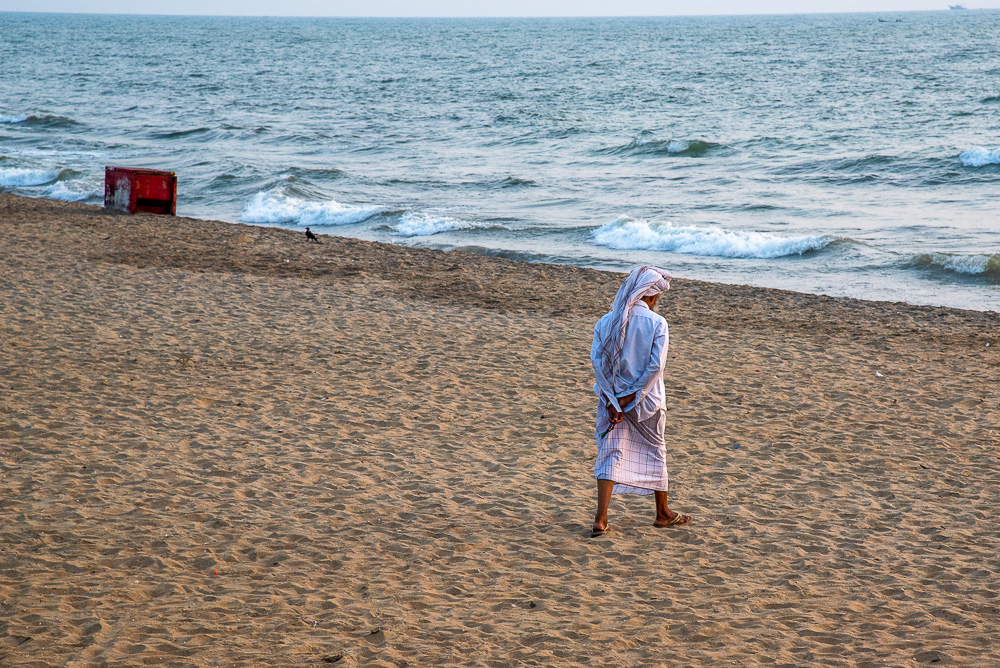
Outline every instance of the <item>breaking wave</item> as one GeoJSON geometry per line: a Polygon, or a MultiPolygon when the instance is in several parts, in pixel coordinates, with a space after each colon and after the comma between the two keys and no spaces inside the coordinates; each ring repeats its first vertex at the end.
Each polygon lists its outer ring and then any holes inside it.
{"type": "Polygon", "coordinates": [[[41,115],[15,114],[0,116],[0,124],[22,124],[30,126],[60,128],[64,128],[79,125],[79,123],[69,118],[56,115],[41,115]]]}
{"type": "Polygon", "coordinates": [[[86,183],[75,181],[69,181],[67,182],[59,181],[48,187],[44,192],[43,197],[53,199],[73,202],[86,200],[103,194],[96,190],[87,188],[86,183]]]}
{"type": "Polygon", "coordinates": [[[984,254],[972,255],[941,253],[927,253],[914,256],[907,264],[907,268],[912,268],[944,271],[994,279],[1000,279],[1000,254],[988,255],[984,254]]]}
{"type": "Polygon", "coordinates": [[[303,226],[331,226],[351,224],[361,222],[384,211],[382,207],[366,206],[348,206],[332,200],[321,202],[309,201],[279,194],[259,192],[245,205],[240,218],[243,222],[262,224],[297,224],[303,226]]]}
{"type": "Polygon", "coordinates": [[[596,152],[606,155],[657,155],[699,157],[714,149],[721,148],[721,144],[698,140],[672,139],[659,139],[639,137],[626,144],[602,149],[596,152]]]}
{"type": "Polygon", "coordinates": [[[403,214],[394,229],[399,234],[406,237],[423,236],[428,236],[448,231],[489,228],[494,226],[482,223],[442,216],[437,216],[425,213],[408,212],[403,214]]]}
{"type": "Polygon", "coordinates": [[[829,235],[815,236],[782,236],[766,233],[741,231],[693,226],[676,226],[669,223],[650,223],[649,221],[623,216],[593,231],[592,237],[595,244],[621,250],[651,250],[695,255],[740,258],[774,258],[801,254],[822,249],[837,239],[829,235]]]}
{"type": "Polygon", "coordinates": [[[45,185],[57,180],[60,176],[60,170],[52,169],[41,169],[10,167],[0,167],[0,187],[28,187],[45,185]]]}
{"type": "Polygon", "coordinates": [[[960,153],[959,158],[963,165],[967,167],[980,167],[992,164],[1000,164],[1000,149],[990,150],[980,146],[975,146],[960,153]]]}

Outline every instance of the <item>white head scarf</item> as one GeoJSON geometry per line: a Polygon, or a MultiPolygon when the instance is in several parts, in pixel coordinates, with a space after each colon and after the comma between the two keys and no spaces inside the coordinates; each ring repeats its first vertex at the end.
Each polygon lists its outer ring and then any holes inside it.
{"type": "Polygon", "coordinates": [[[630,273],[617,292],[610,311],[612,319],[609,337],[603,342],[602,357],[602,372],[613,391],[620,372],[620,360],[624,344],[627,325],[633,307],[640,298],[658,294],[668,289],[672,275],[661,269],[646,265],[635,269],[630,273]]]}

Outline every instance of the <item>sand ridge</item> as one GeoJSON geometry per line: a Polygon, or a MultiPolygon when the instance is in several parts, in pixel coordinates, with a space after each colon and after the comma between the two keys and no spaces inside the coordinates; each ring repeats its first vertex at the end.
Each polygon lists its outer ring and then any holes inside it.
{"type": "Polygon", "coordinates": [[[661,310],[671,323],[668,428],[672,506],[696,517],[691,527],[654,530],[648,499],[614,499],[608,536],[587,538],[593,507],[593,402],[588,354],[592,324],[608,305],[621,275],[323,237],[321,246],[307,245],[299,233],[204,221],[110,214],[96,207],[0,195],[0,665],[735,665],[989,665],[999,662],[998,445],[998,314],[837,299],[677,280],[661,310]]]}

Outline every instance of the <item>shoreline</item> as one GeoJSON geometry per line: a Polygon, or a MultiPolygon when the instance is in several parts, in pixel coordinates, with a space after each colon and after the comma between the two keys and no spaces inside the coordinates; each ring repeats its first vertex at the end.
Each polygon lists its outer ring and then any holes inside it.
{"type": "MultiPolygon", "coordinates": [[[[613,274],[627,273],[627,269],[588,267],[566,263],[546,261],[544,254],[527,251],[515,251],[482,248],[483,252],[458,249],[446,249],[412,246],[392,241],[343,236],[325,231],[316,233],[334,238],[413,249],[452,253],[464,253],[513,262],[519,262],[557,267],[561,266],[613,274]],[[533,259],[519,255],[529,256],[536,255],[539,259],[533,259]]],[[[742,283],[735,277],[732,282],[688,278],[682,280],[719,285],[750,287],[824,297],[890,304],[954,309],[960,311],[1000,312],[1000,306],[988,307],[967,307],[938,303],[933,300],[913,302],[866,297],[839,296],[825,293],[801,291],[793,288],[742,283]]],[[[176,216],[186,220],[270,230],[279,230],[301,235],[305,229],[243,221],[239,219],[227,220],[186,216],[176,216]]],[[[948,253],[912,253],[911,262],[931,261],[938,256],[947,256],[948,253]]],[[[103,211],[102,205],[59,199],[47,199],[52,202],[93,207],[103,211]]],[[[4,193],[26,199],[46,199],[42,196],[28,196],[4,193]]],[[[1000,255],[982,254],[997,259],[1000,255]]],[[[325,228],[335,231],[337,226],[325,228]]],[[[633,251],[639,255],[645,251],[633,251]]]]}
{"type": "Polygon", "coordinates": [[[1000,372],[1000,313],[857,300],[675,279],[659,310],[672,327],[667,382],[670,507],[695,517],[687,528],[654,529],[647,499],[613,499],[610,534],[592,540],[594,442],[589,347],[593,324],[607,309],[622,274],[329,237],[308,246],[300,232],[241,224],[105,212],[100,207],[0,194],[0,589],[0,664],[15,666],[73,663],[119,665],[599,665],[901,665],[912,661],[974,666],[999,660],[1000,558],[997,376],[1000,372]]]}
{"type": "MultiPolygon", "coordinates": [[[[20,210],[43,211],[45,206],[31,206],[27,203],[39,201],[53,206],[52,211],[74,211],[109,222],[122,215],[125,220],[143,218],[143,231],[155,230],[157,235],[175,242],[184,241],[169,231],[169,220],[182,221],[184,225],[207,226],[198,239],[203,241],[213,237],[225,242],[229,254],[213,253],[207,265],[204,260],[187,257],[169,248],[145,246],[138,250],[103,248],[105,260],[142,267],[163,266],[195,271],[256,272],[266,275],[310,277],[342,277],[361,276],[380,270],[378,262],[386,262],[391,277],[406,280],[421,269],[442,264],[452,267],[468,266],[497,277],[513,266],[542,277],[546,270],[531,272],[530,267],[545,268],[552,272],[578,272],[587,287],[612,284],[628,271],[615,271],[510,259],[471,251],[431,249],[318,233],[332,251],[348,251],[359,248],[373,249],[358,263],[340,261],[308,245],[296,258],[279,258],[283,242],[300,251],[304,231],[258,224],[183,217],[132,216],[106,211],[102,206],[0,193],[0,197],[17,201],[16,208],[20,210]],[[294,259],[291,267],[282,266],[282,259],[294,259]],[[462,259],[459,264],[450,257],[462,259]]],[[[1000,315],[1000,311],[844,297],[735,283],[720,283],[677,277],[673,283],[686,285],[698,297],[706,291],[714,292],[730,307],[739,299],[759,299],[764,295],[784,296],[783,303],[800,300],[807,306],[824,305],[842,309],[840,316],[865,304],[882,314],[895,310],[909,312],[913,318],[922,313],[939,317],[942,312],[970,315],[973,322],[981,319],[971,314],[982,314],[987,324],[1000,315]]],[[[514,305],[501,298],[488,303],[499,308],[534,308],[536,300],[515,294],[514,305]]],[[[143,241],[123,225],[111,225],[130,241],[143,241]]],[[[474,291],[482,290],[473,281],[455,281],[455,287],[473,287],[474,291]]],[[[588,304],[588,308],[605,308],[597,304],[588,304]]]]}
{"type": "MultiPolygon", "coordinates": [[[[408,245],[391,241],[344,236],[335,233],[336,226],[325,228],[332,231],[316,232],[321,235],[378,244],[450,253],[465,253],[529,264],[540,264],[548,266],[563,266],[614,274],[627,274],[630,269],[620,269],[609,265],[601,267],[599,261],[592,262],[592,266],[583,266],[566,262],[554,262],[547,260],[545,254],[538,252],[483,248],[482,252],[475,250],[465,250],[461,248],[434,248],[408,245]]],[[[958,306],[930,301],[920,302],[913,302],[872,297],[861,297],[805,291],[787,287],[746,283],[734,278],[732,282],[717,280],[687,278],[681,279],[699,283],[757,288],[839,299],[940,308],[945,308],[964,311],[1000,312],[1000,305],[990,308],[978,308],[958,306]]],[[[249,223],[239,219],[227,220],[208,218],[186,217],[192,220],[283,230],[302,235],[305,226],[287,227],[262,223],[249,223]]],[[[926,258],[942,254],[930,252],[912,254],[912,258],[926,258]]],[[[634,250],[634,254],[641,255],[650,251],[634,250]]],[[[838,237],[837,241],[844,241],[838,237]]]]}

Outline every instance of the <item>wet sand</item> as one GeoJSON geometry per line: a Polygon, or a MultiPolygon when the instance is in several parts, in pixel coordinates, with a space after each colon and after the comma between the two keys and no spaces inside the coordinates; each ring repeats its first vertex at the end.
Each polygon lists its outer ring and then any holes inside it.
{"type": "Polygon", "coordinates": [[[671,506],[696,518],[690,526],[655,529],[650,498],[614,498],[610,533],[590,539],[594,499],[593,393],[588,354],[593,324],[606,309],[623,275],[326,237],[316,246],[297,232],[189,219],[112,214],[96,207],[0,194],[0,666],[651,665],[803,666],[1000,665],[1000,406],[1000,314],[833,298],[676,279],[659,307],[672,326],[667,384],[671,506]]]}

